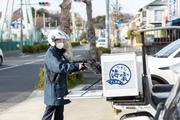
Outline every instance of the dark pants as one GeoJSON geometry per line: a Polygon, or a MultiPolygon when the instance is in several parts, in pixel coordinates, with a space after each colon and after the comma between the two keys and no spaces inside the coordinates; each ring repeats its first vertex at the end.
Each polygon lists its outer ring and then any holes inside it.
{"type": "Polygon", "coordinates": [[[51,119],[54,113],[54,120],[63,120],[63,118],[64,106],[51,106],[47,105],[46,108],[45,112],[43,116],[42,120],[51,120],[51,119]]]}

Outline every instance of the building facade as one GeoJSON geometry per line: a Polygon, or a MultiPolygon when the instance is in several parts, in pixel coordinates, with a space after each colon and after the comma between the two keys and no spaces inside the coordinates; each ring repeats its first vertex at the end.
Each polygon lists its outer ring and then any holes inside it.
{"type": "Polygon", "coordinates": [[[141,28],[150,28],[159,27],[163,26],[164,22],[164,17],[167,15],[165,15],[167,11],[167,0],[156,0],[154,1],[140,9],[139,11],[141,18],[140,16],[141,20],[140,19],[141,23],[141,28]]]}

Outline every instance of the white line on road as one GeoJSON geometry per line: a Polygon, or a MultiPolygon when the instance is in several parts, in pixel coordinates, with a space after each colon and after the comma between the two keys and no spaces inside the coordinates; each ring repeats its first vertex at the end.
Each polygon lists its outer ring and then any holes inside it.
{"type": "Polygon", "coordinates": [[[80,55],[76,55],[75,58],[80,58],[82,56],[80,55]]]}
{"type": "Polygon", "coordinates": [[[0,71],[10,69],[17,67],[20,67],[21,66],[30,64],[38,62],[43,61],[43,59],[37,59],[39,60],[35,60],[31,62],[24,63],[20,65],[16,65],[4,68],[0,69],[0,71]]]}
{"type": "Polygon", "coordinates": [[[40,55],[36,57],[41,58],[45,56],[46,55],[40,55]]]}
{"type": "Polygon", "coordinates": [[[24,56],[19,56],[22,58],[29,57],[31,55],[22,55],[24,56]]]}

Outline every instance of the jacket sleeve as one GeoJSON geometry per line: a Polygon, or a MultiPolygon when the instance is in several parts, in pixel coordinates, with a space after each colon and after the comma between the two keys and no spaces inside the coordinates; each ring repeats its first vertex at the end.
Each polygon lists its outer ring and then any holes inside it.
{"type": "Polygon", "coordinates": [[[45,61],[44,61],[49,70],[54,72],[57,73],[64,73],[78,71],[79,69],[79,64],[77,63],[70,62],[59,60],[54,56],[53,56],[52,52],[49,51],[46,55],[45,57],[45,61]]]}

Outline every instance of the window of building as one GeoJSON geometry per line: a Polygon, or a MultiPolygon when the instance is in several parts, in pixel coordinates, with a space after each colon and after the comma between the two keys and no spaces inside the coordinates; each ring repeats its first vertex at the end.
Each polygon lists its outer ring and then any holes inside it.
{"type": "Polygon", "coordinates": [[[142,17],[146,17],[146,11],[143,11],[142,15],[144,16],[142,17]]]}
{"type": "Polygon", "coordinates": [[[162,16],[163,10],[155,10],[155,22],[162,22],[162,16]]]}

